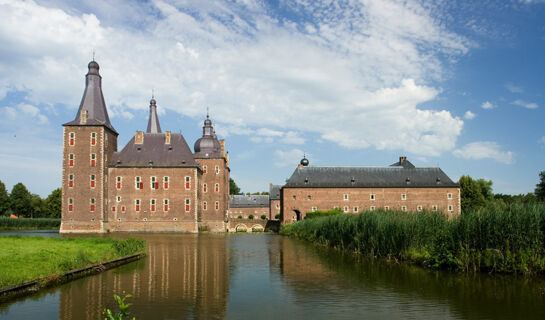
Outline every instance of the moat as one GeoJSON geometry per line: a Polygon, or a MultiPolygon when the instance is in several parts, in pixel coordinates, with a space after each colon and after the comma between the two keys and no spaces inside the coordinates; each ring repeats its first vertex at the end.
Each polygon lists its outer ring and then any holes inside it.
{"type": "MultiPolygon", "coordinates": [[[[0,319],[101,319],[103,308],[115,308],[113,293],[131,292],[131,315],[141,319],[365,319],[415,318],[422,319],[545,319],[545,279],[510,276],[470,275],[428,270],[415,266],[365,259],[278,235],[268,234],[138,234],[149,242],[149,255],[144,259],[98,275],[78,280],[33,296],[0,305],[0,319]]],[[[36,235],[58,236],[41,232],[36,235]]],[[[114,237],[128,237],[117,233],[114,237]]],[[[20,235],[32,235],[31,231],[20,235]]]]}

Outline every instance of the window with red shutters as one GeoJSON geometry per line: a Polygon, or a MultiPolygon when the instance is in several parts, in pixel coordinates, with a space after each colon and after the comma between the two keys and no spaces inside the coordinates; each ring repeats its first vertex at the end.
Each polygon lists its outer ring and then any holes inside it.
{"type": "Polygon", "coordinates": [[[207,210],[207,203],[205,200],[203,203],[203,210],[207,210]]]}
{"type": "Polygon", "coordinates": [[[68,185],[69,187],[73,187],[74,185],[74,178],[73,174],[69,174],[69,178],[68,185]]]}
{"type": "Polygon", "coordinates": [[[69,166],[72,167],[74,166],[74,154],[69,154],[69,166]]]}
{"type": "Polygon", "coordinates": [[[115,212],[116,210],[116,206],[112,206],[112,212],[115,212]]]}
{"type": "Polygon", "coordinates": [[[91,167],[95,167],[96,165],[96,155],[95,153],[91,153],[91,167]]]}
{"type": "Polygon", "coordinates": [[[185,199],[185,211],[188,212],[190,211],[190,199],[185,199]]]}
{"type": "Polygon", "coordinates": [[[215,192],[219,192],[219,184],[216,183],[215,186],[215,192]]]}
{"type": "Polygon", "coordinates": [[[91,188],[94,188],[95,186],[95,175],[91,175],[90,178],[90,184],[91,188]]]}
{"type": "Polygon", "coordinates": [[[169,211],[169,201],[168,199],[164,199],[164,204],[163,211],[169,211]]]}
{"type": "Polygon", "coordinates": [[[191,178],[188,176],[186,176],[185,179],[185,188],[189,190],[191,187],[191,178]]]}
{"type": "Polygon", "coordinates": [[[153,177],[150,177],[150,187],[153,191],[154,190],[158,189],[158,185],[157,178],[155,176],[151,176],[153,177]]]}
{"type": "Polygon", "coordinates": [[[203,174],[206,174],[207,172],[207,167],[205,164],[203,167],[203,174]]]}
{"type": "Polygon", "coordinates": [[[155,212],[156,210],[156,201],[155,199],[151,199],[150,202],[150,211],[155,212]]]}
{"type": "Polygon", "coordinates": [[[70,132],[69,135],[69,145],[71,146],[75,145],[75,134],[74,132],[70,132]]]}
{"type": "Polygon", "coordinates": [[[215,210],[219,210],[219,203],[217,200],[215,203],[215,210]]]}
{"type": "Polygon", "coordinates": [[[122,178],[121,176],[117,176],[116,179],[116,187],[117,189],[121,189],[122,185],[122,178]]]}
{"type": "Polygon", "coordinates": [[[123,206],[122,205],[121,210],[124,214],[126,210],[126,208],[127,207],[123,206]]]}
{"type": "Polygon", "coordinates": [[[138,176],[136,177],[135,178],[135,188],[138,189],[143,189],[143,183],[141,179],[142,178],[138,176]]]}
{"type": "Polygon", "coordinates": [[[94,145],[92,146],[96,145],[96,132],[92,132],[91,135],[91,145],[94,145]]]}
{"type": "Polygon", "coordinates": [[[164,189],[168,189],[169,185],[169,178],[170,177],[166,176],[163,178],[164,188],[164,189]]]}
{"type": "Polygon", "coordinates": [[[205,192],[206,194],[207,190],[207,184],[205,184],[207,183],[203,184],[203,192],[205,192]]]}
{"type": "Polygon", "coordinates": [[[95,200],[96,199],[92,198],[90,200],[90,211],[93,212],[95,211],[95,200]]]}
{"type": "Polygon", "coordinates": [[[140,210],[140,199],[135,199],[135,211],[139,212],[140,210]]]}
{"type": "Polygon", "coordinates": [[[73,200],[74,199],[70,198],[68,200],[68,211],[71,211],[69,212],[73,211],[73,200]]]}

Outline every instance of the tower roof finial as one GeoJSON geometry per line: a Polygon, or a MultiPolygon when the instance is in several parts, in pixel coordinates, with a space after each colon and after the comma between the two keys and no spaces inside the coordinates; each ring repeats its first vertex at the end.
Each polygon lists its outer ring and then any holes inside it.
{"type": "Polygon", "coordinates": [[[209,117],[209,106],[207,106],[207,115],[206,116],[208,120],[209,117]]]}
{"type": "Polygon", "coordinates": [[[95,61],[95,56],[96,52],[95,48],[93,48],[92,55],[92,61],[95,61]]]}

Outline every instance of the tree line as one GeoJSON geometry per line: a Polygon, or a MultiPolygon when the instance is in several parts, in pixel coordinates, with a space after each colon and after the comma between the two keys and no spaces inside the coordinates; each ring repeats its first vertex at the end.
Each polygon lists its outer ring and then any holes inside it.
{"type": "Polygon", "coordinates": [[[62,192],[60,187],[52,191],[48,197],[44,199],[36,194],[30,193],[24,184],[19,182],[14,186],[9,194],[4,183],[0,180],[0,216],[11,215],[11,214],[29,218],[61,218],[61,202],[62,192]]]}

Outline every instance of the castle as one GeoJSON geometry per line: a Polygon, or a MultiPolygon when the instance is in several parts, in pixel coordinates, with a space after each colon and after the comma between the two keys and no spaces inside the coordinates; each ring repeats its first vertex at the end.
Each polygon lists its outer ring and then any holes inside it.
{"type": "Polygon", "coordinates": [[[63,125],[62,210],[60,233],[114,232],[119,231],[152,231],[196,232],[206,230],[217,232],[228,231],[229,175],[229,155],[225,150],[225,141],[217,138],[208,114],[204,124],[202,137],[195,142],[193,153],[181,133],[162,132],[157,114],[156,100],[151,98],[149,118],[146,132],[138,131],[122,150],[118,151],[117,141],[118,133],[110,122],[102,91],[98,62],[92,61],[88,65],[84,94],[75,119],[63,125]]]}

